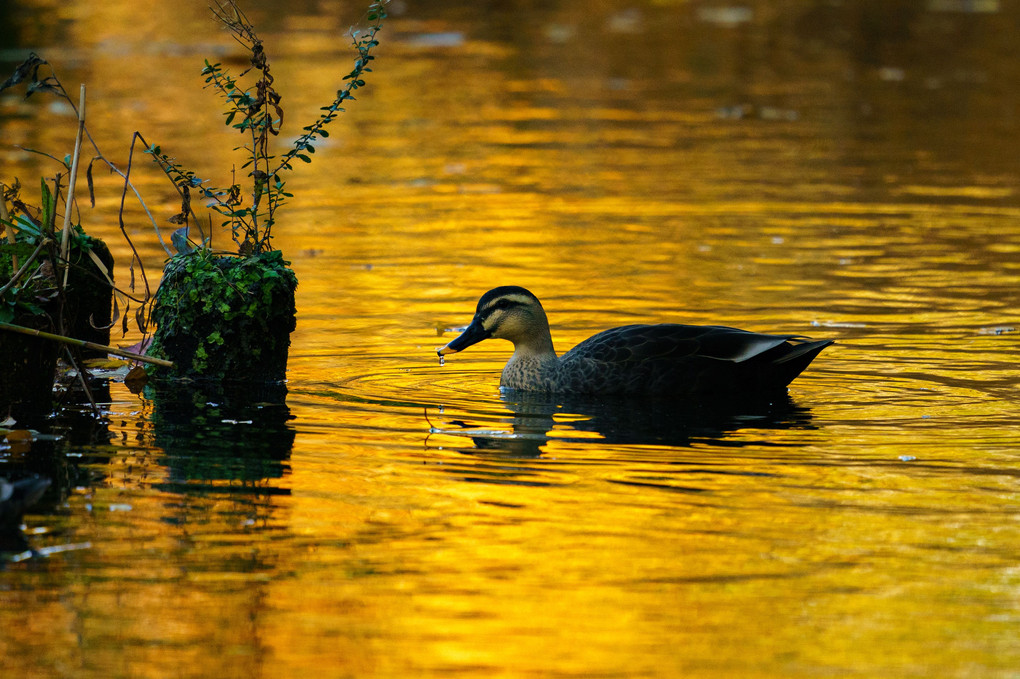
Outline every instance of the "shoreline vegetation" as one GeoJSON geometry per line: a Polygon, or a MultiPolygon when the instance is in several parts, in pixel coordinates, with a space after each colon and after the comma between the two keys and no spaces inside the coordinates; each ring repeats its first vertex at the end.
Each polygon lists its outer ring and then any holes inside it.
{"type": "MultiPolygon", "coordinates": [[[[250,66],[236,77],[208,59],[201,70],[205,85],[224,101],[226,124],[243,135],[244,165],[230,170],[230,185],[219,189],[134,131],[124,169],[102,152],[87,129],[85,84],[76,101],[69,96],[51,64],[33,52],[0,87],[0,91],[24,85],[26,98],[41,92],[66,100],[78,116],[74,152],[63,159],[35,150],[61,165],[54,176],[42,178],[38,206],[24,201],[21,180],[0,178],[0,346],[45,346],[37,358],[18,358],[52,392],[57,354],[65,359],[98,413],[87,383],[83,356],[113,354],[132,362],[135,382],[147,380],[138,364],[143,364],[151,378],[219,382],[279,382],[285,378],[289,337],[296,324],[294,293],[298,279],[271,241],[280,208],[294,196],[286,190],[285,175],[300,163],[311,163],[317,142],[329,136],[328,128],[366,83],[388,2],[371,2],[365,16],[368,28],[349,32],[357,57],[332,100],[281,155],[271,152],[283,125],[284,111],[265,47],[249,19],[234,0],[226,0],[211,8],[214,16],[248,54],[250,66]],[[92,174],[97,163],[123,179],[118,217],[121,233],[131,250],[129,289],[118,288],[113,281],[113,262],[104,243],[87,235],[82,223],[81,194],[77,179],[84,145],[95,154],[85,167],[88,199],[96,205],[92,174]],[[130,179],[136,151],[140,148],[167,177],[180,197],[180,210],[166,220],[176,228],[166,239],[157,219],[130,179]],[[142,206],[167,257],[161,283],[154,293],[124,223],[124,209],[129,193],[142,206]],[[128,350],[110,346],[109,331],[119,323],[125,333],[132,317],[144,340],[128,350]],[[103,294],[93,310],[82,311],[75,295],[86,283],[97,284],[103,294]],[[219,229],[230,234],[234,251],[212,249],[213,213],[220,217],[219,229]],[[70,321],[83,316],[85,324],[70,321]]],[[[0,415],[9,414],[23,399],[11,390],[0,390],[0,415]]]]}

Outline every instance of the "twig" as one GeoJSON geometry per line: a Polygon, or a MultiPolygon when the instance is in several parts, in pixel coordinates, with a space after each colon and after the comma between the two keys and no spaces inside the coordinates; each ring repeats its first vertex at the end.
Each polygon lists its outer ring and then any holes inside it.
{"type": "Polygon", "coordinates": [[[378,45],[376,35],[382,28],[382,22],[387,16],[385,9],[388,0],[371,4],[368,15],[369,22],[375,22],[369,28],[365,36],[359,38],[358,32],[352,31],[351,36],[355,39],[353,44],[359,55],[350,74],[343,78],[349,82],[337,94],[336,98],[331,105],[323,108],[326,112],[313,124],[305,128],[306,132],[292,144],[293,148],[283,155],[276,168],[269,175],[276,177],[283,169],[292,169],[292,160],[299,158],[304,151],[311,151],[311,143],[319,136],[325,136],[324,128],[337,117],[337,114],[344,111],[342,105],[345,100],[354,100],[353,91],[366,85],[361,78],[364,72],[370,72],[369,63],[376,58],[370,54],[372,48],[378,45]]]}
{"type": "MultiPolygon", "coordinates": [[[[174,168],[156,152],[152,152],[154,160],[161,170],[171,179],[171,183],[183,201],[184,195],[182,188],[170,173],[174,168]]],[[[128,173],[131,171],[133,155],[136,141],[141,141],[147,152],[151,152],[155,147],[149,144],[140,132],[135,131],[132,137],[131,145],[129,150],[128,173]]],[[[175,254],[173,250],[167,246],[159,227],[149,212],[147,207],[142,203],[153,225],[160,244],[170,258],[175,254]]],[[[125,179],[125,190],[122,194],[121,209],[123,214],[124,198],[128,184],[127,174],[121,173],[117,170],[125,179]]],[[[198,216],[189,205],[189,212],[198,222],[198,216]]],[[[141,197],[135,187],[130,185],[141,203],[141,197]]],[[[180,179],[186,179],[182,172],[180,179]]],[[[121,219],[121,227],[124,232],[123,222],[121,219]]],[[[203,193],[204,198],[209,196],[203,193]]]]}
{"type": "MultiPolygon", "coordinates": [[[[76,177],[85,122],[85,100],[86,88],[82,83],[80,89],[80,96],[78,112],[78,125],[67,194],[65,201],[65,210],[61,246],[61,256],[64,261],[70,261],[69,252],[70,244],[69,237],[72,205],[74,198],[76,177]]],[[[66,288],[70,269],[65,264],[63,286],[66,288]]]]}
{"type": "Polygon", "coordinates": [[[121,349],[87,341],[68,337],[21,326],[0,322],[0,329],[26,335],[59,342],[83,348],[97,350],[138,361],[149,363],[166,367],[173,367],[173,362],[138,354],[121,349]]]}
{"type": "Polygon", "coordinates": [[[85,379],[85,371],[82,366],[78,364],[69,346],[65,346],[65,353],[70,363],[76,371],[79,381],[84,392],[89,401],[94,413],[98,416],[100,412],[99,408],[85,379]]]}

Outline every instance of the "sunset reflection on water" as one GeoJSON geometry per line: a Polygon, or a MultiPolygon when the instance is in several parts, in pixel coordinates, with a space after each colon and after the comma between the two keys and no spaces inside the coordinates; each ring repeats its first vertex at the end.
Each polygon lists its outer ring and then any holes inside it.
{"type": "MultiPolygon", "coordinates": [[[[552,4],[394,3],[369,83],[307,165],[294,172],[274,240],[298,273],[298,312],[285,393],[250,395],[187,388],[174,396],[110,385],[109,416],[92,443],[78,428],[24,452],[0,445],[0,472],[30,470],[55,478],[52,489],[26,521],[30,543],[44,555],[6,564],[0,577],[0,656],[5,675],[101,677],[223,676],[609,676],[616,677],[1013,676],[1017,663],[1017,336],[1020,202],[1017,198],[1015,10],[998,3],[787,3],[780,7],[614,2],[552,4]],[[501,396],[497,382],[511,345],[491,341],[438,363],[434,351],[470,320],[478,295],[500,283],[527,286],[544,300],[558,352],[612,325],[666,321],[725,325],[836,340],[791,387],[789,403],[709,417],[659,404],[592,404],[501,396]]],[[[139,10],[137,3],[70,3],[57,11],[26,1],[9,9],[11,34],[2,54],[8,72],[33,48],[53,63],[65,85],[88,82],[92,129],[103,150],[123,164],[134,129],[205,175],[227,183],[236,144],[198,73],[207,56],[242,71],[244,60],[199,4],[139,10]]],[[[252,2],[251,17],[263,31],[292,137],[333,94],[351,59],[343,32],[364,10],[355,4],[292,3],[285,14],[269,3],[252,2]]],[[[3,175],[21,177],[31,196],[48,164],[12,144],[63,154],[74,133],[67,116],[39,93],[27,101],[5,92],[0,100],[3,175]]],[[[117,229],[118,181],[96,173],[97,207],[81,206],[86,227],[109,242],[125,282],[130,251],[117,229]]],[[[138,205],[128,205],[125,219],[154,284],[164,256],[138,205]]],[[[174,191],[140,164],[136,181],[162,223],[179,209],[174,191]]]]}

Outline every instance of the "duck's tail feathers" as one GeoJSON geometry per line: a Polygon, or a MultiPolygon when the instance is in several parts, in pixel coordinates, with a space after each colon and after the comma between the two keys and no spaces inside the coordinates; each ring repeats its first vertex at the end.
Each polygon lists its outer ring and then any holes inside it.
{"type": "Polygon", "coordinates": [[[823,349],[834,343],[834,340],[815,340],[813,341],[801,341],[795,344],[791,342],[784,353],[774,358],[772,363],[779,377],[779,381],[785,386],[794,380],[814,359],[823,349]]]}

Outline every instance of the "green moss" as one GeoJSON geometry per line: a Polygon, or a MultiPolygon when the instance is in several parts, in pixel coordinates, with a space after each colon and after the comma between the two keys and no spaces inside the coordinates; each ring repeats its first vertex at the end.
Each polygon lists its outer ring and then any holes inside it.
{"type": "Polygon", "coordinates": [[[298,281],[278,250],[246,257],[215,255],[205,248],[175,256],[166,265],[162,282],[156,293],[152,318],[157,327],[149,353],[153,356],[173,361],[172,375],[228,381],[277,381],[285,378],[289,337],[295,326],[294,291],[298,281]]]}
{"type": "MultiPolygon", "coordinates": [[[[89,251],[94,252],[112,276],[114,261],[105,242],[84,233],[79,226],[73,226],[69,259],[71,266],[66,293],[67,303],[64,310],[65,326],[62,332],[72,337],[105,345],[109,343],[109,326],[111,320],[112,288],[90,257],[89,251]]],[[[48,313],[44,309],[56,296],[56,280],[52,274],[41,275],[40,267],[44,265],[52,272],[48,249],[34,260],[17,285],[7,290],[0,300],[0,321],[11,322],[17,316],[48,313]]],[[[35,236],[25,232],[19,232],[19,241],[11,245],[5,240],[0,241],[0,288],[14,275],[13,256],[17,256],[19,264],[28,261],[36,246],[35,236]]]]}

